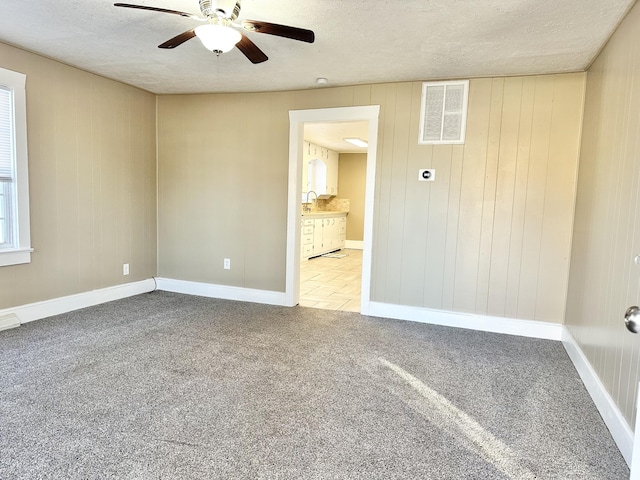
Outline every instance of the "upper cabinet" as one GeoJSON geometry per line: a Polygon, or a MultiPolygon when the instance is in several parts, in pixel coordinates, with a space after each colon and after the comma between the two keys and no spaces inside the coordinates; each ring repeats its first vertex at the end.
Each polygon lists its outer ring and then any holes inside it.
{"type": "Polygon", "coordinates": [[[308,191],[314,191],[319,195],[327,193],[327,173],[328,167],[326,162],[319,158],[312,158],[308,163],[305,169],[307,172],[307,181],[308,191]]]}
{"type": "Polygon", "coordinates": [[[331,150],[327,150],[328,154],[327,162],[327,171],[326,190],[326,194],[334,196],[338,194],[338,177],[339,157],[339,153],[331,150]]]}
{"type": "Polygon", "coordinates": [[[339,154],[336,152],[305,141],[303,148],[302,189],[303,195],[303,201],[306,201],[307,192],[312,191],[316,193],[319,197],[328,197],[337,195],[338,191],[338,174],[339,154]]]}

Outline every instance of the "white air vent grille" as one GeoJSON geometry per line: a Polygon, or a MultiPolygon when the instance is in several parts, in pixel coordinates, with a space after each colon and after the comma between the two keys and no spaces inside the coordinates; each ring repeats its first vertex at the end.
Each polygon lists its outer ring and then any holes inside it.
{"type": "Polygon", "coordinates": [[[463,144],[465,139],[468,92],[468,80],[451,82],[423,82],[421,111],[419,144],[463,144]]]}

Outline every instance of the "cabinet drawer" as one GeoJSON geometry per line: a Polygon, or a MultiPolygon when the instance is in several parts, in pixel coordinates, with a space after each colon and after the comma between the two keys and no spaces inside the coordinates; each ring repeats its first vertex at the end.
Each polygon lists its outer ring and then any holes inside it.
{"type": "Polygon", "coordinates": [[[338,230],[340,234],[345,234],[346,232],[346,223],[342,223],[341,221],[338,226],[338,230]]]}
{"type": "Polygon", "coordinates": [[[314,228],[312,223],[312,225],[310,226],[303,226],[302,233],[303,236],[309,235],[313,235],[314,228]]]}
{"type": "Polygon", "coordinates": [[[307,235],[303,235],[301,240],[301,244],[304,245],[313,244],[313,234],[309,234],[307,235]]]}
{"type": "Polygon", "coordinates": [[[302,257],[307,257],[311,255],[312,254],[313,246],[312,244],[307,244],[309,245],[303,245],[302,248],[302,257]]]}
{"type": "Polygon", "coordinates": [[[314,224],[314,219],[303,219],[303,223],[302,221],[303,226],[313,226],[314,224]]]}

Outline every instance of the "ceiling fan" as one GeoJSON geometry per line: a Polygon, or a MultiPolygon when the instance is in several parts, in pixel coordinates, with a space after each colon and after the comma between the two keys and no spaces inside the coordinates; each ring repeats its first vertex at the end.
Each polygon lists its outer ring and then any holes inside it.
{"type": "Polygon", "coordinates": [[[159,45],[159,48],[172,49],[197,36],[206,48],[217,55],[227,52],[236,47],[254,64],[260,63],[268,60],[267,55],[242,33],[238,29],[278,36],[309,43],[313,43],[315,39],[314,32],[310,30],[284,25],[252,20],[245,20],[240,23],[236,23],[241,9],[240,0],[198,0],[203,17],[184,12],[148,6],[123,3],[115,3],[114,6],[173,14],[182,16],[206,23],[186,31],[159,45]]]}

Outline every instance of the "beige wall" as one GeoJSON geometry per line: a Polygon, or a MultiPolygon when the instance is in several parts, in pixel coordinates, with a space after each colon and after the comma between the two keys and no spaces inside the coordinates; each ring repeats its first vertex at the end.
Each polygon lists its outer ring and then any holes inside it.
{"type": "Polygon", "coordinates": [[[284,292],[285,272],[289,110],[361,105],[381,105],[374,225],[372,281],[372,300],[376,301],[556,322],[563,322],[585,74],[471,80],[470,86],[469,117],[465,146],[421,146],[417,144],[421,89],[420,82],[368,85],[292,92],[177,96],[159,97],[159,274],[165,277],[284,292]],[[437,181],[431,184],[417,182],[417,170],[428,165],[437,169],[437,181]],[[232,270],[221,269],[224,257],[231,258],[232,270]]]}
{"type": "Polygon", "coordinates": [[[293,94],[231,94],[227,95],[198,95],[160,96],[158,102],[159,234],[159,275],[163,277],[268,290],[284,290],[288,156],[288,110],[293,94]],[[223,270],[223,258],[231,258],[231,270],[223,270]]]}
{"type": "Polygon", "coordinates": [[[640,303],[640,266],[633,263],[634,256],[640,254],[640,103],[640,6],[635,5],[588,72],[584,125],[581,155],[566,323],[603,383],[631,426],[635,423],[636,388],[639,380],[640,338],[627,333],[623,325],[623,317],[626,307],[640,303]]]}
{"type": "Polygon", "coordinates": [[[87,291],[151,277],[156,274],[155,102],[155,95],[93,75],[0,43],[0,67],[26,73],[29,168],[32,246],[35,250],[30,264],[0,268],[0,309],[87,291]],[[127,277],[122,276],[122,265],[130,262],[131,274],[127,277]]]}
{"type": "Polygon", "coordinates": [[[347,217],[347,223],[346,240],[363,241],[364,220],[367,153],[341,153],[339,157],[339,163],[338,186],[339,198],[350,199],[350,211],[347,217]]]}

